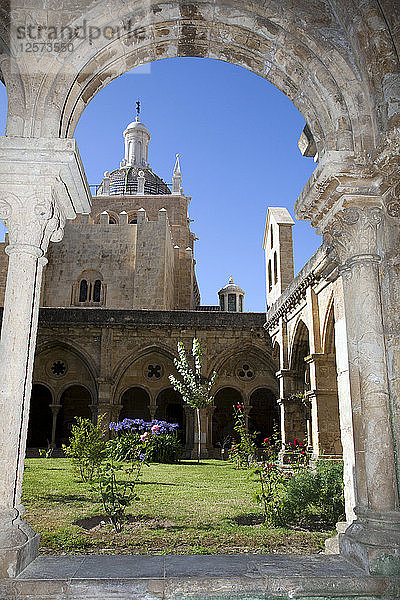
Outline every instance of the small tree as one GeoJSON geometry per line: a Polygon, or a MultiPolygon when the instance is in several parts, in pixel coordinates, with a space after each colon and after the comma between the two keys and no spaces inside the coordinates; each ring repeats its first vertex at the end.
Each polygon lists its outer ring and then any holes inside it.
{"type": "Polygon", "coordinates": [[[198,462],[200,462],[201,442],[201,432],[200,409],[206,407],[213,401],[213,397],[210,392],[217,375],[214,370],[209,380],[201,374],[202,351],[198,339],[194,337],[192,347],[193,369],[189,365],[184,345],[182,342],[178,342],[178,349],[179,359],[174,359],[174,365],[181,376],[183,380],[178,380],[172,374],[168,377],[174,389],[182,395],[184,402],[196,410],[198,430],[198,443],[197,456],[198,462]]]}

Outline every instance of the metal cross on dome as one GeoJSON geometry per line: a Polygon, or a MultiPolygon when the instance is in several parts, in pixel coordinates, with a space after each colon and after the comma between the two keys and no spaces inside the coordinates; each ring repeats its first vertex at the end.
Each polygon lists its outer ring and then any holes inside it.
{"type": "Polygon", "coordinates": [[[136,101],[136,109],[137,117],[139,117],[140,111],[140,101],[138,101],[140,100],[136,101]]]}

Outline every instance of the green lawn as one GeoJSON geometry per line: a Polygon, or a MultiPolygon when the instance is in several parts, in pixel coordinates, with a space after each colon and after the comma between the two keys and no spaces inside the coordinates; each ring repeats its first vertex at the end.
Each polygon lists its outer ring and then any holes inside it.
{"type": "Polygon", "coordinates": [[[141,482],[137,489],[140,499],[127,510],[131,518],[122,532],[116,535],[110,527],[99,524],[104,513],[96,487],[80,482],[72,471],[69,459],[26,459],[23,502],[26,507],[25,519],[41,536],[41,552],[48,554],[188,554],[251,553],[314,553],[322,550],[324,540],[333,533],[277,528],[268,528],[261,524],[261,510],[251,501],[255,486],[245,471],[235,469],[230,463],[214,460],[203,461],[200,465],[186,461],[179,465],[164,465],[154,464],[144,468],[141,482]]]}

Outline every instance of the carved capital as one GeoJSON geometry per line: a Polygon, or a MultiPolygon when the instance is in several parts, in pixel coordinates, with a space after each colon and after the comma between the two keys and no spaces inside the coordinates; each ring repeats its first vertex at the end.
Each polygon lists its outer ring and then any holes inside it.
{"type": "Polygon", "coordinates": [[[46,253],[50,241],[61,241],[63,234],[66,219],[62,209],[57,201],[57,190],[48,188],[43,190],[31,189],[29,194],[23,197],[14,193],[9,193],[0,198],[0,216],[8,230],[9,238],[8,254],[18,251],[26,252],[40,258],[46,253]]]}
{"type": "Polygon", "coordinates": [[[393,186],[393,187],[385,202],[385,206],[386,210],[388,216],[394,218],[400,218],[400,182],[393,186]]]}
{"type": "Polygon", "coordinates": [[[334,221],[324,230],[324,242],[334,250],[340,263],[349,265],[352,261],[373,260],[379,260],[377,240],[377,230],[384,217],[383,210],[380,206],[353,206],[345,208],[336,215],[334,221]]]}

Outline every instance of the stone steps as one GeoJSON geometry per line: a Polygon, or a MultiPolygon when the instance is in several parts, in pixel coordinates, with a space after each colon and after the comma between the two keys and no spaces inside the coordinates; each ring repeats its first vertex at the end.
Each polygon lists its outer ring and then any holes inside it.
{"type": "Polygon", "coordinates": [[[4,580],[0,584],[0,600],[196,600],[268,600],[276,599],[321,600],[331,598],[347,600],[392,600],[400,598],[400,578],[366,576],[364,572],[338,556],[315,555],[311,556],[281,555],[221,555],[215,556],[196,555],[190,556],[43,556],[36,559],[15,579],[4,580]]]}

